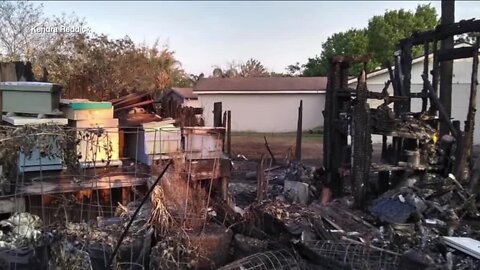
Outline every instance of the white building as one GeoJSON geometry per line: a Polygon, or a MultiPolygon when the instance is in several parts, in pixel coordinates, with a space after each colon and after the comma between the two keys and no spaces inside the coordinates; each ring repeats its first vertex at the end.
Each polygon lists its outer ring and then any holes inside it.
{"type": "Polygon", "coordinates": [[[323,117],[322,113],[325,101],[326,77],[255,77],[251,78],[201,78],[193,88],[194,94],[198,95],[201,105],[204,109],[205,125],[213,125],[213,103],[222,101],[222,109],[232,111],[232,130],[236,132],[291,132],[296,130],[297,126],[298,108],[301,100],[303,100],[303,129],[308,130],[323,126],[323,117]]]}
{"type": "MultiPolygon", "coordinates": [[[[471,77],[473,58],[459,59],[454,61],[453,69],[452,92],[452,108],[451,117],[455,120],[460,120],[462,124],[462,130],[466,119],[470,94],[471,77]]],[[[423,73],[424,57],[422,56],[413,60],[411,75],[411,93],[421,92],[423,87],[423,80],[421,76],[423,73]]],[[[389,74],[387,69],[384,69],[367,74],[367,86],[370,91],[381,92],[389,78],[389,74]]],[[[480,111],[476,112],[475,121],[474,144],[480,144],[480,111]]],[[[412,111],[417,112],[421,111],[421,99],[416,98],[412,100],[412,111]]],[[[349,80],[349,88],[356,88],[357,78],[349,80]]],[[[374,108],[383,102],[381,101],[371,101],[369,107],[374,108]]],[[[433,59],[433,55],[429,56],[429,71],[432,71],[433,59]]],[[[480,92],[477,96],[477,106],[480,106],[480,92]]],[[[390,95],[393,95],[393,89],[391,85],[388,89],[390,95]]],[[[454,47],[471,46],[468,44],[459,44],[454,47]]],[[[429,73],[430,82],[432,77],[429,73]]],[[[427,108],[429,108],[429,103],[427,108]]]]}

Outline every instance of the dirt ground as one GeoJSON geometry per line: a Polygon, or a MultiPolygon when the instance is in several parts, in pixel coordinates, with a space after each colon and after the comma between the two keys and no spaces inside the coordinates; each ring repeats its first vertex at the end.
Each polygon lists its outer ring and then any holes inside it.
{"type": "MultiPolygon", "coordinates": [[[[278,134],[267,133],[269,134],[257,133],[232,133],[232,156],[243,155],[250,160],[259,160],[262,154],[269,155],[265,145],[264,136],[265,136],[272,151],[276,159],[279,161],[283,160],[289,154],[294,157],[296,137],[293,133],[278,134]]],[[[323,140],[323,134],[304,134],[302,141],[302,160],[314,166],[319,166],[322,158],[323,140]]]]}

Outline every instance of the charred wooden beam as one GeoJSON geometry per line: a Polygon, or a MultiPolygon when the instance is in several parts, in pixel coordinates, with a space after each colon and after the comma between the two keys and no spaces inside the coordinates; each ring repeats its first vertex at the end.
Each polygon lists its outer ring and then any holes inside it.
{"type": "Polygon", "coordinates": [[[268,186],[267,186],[264,169],[265,171],[265,155],[263,154],[262,153],[260,162],[257,166],[257,199],[258,201],[262,201],[266,196],[268,186]]]}
{"type": "Polygon", "coordinates": [[[353,55],[349,56],[336,56],[332,58],[332,62],[333,64],[340,63],[364,63],[369,61],[371,57],[370,55],[353,55]]]}
{"type": "Polygon", "coordinates": [[[440,116],[441,120],[445,122],[447,125],[452,135],[456,138],[458,138],[458,134],[456,129],[454,127],[445,109],[441,103],[433,88],[425,74],[423,74],[422,77],[427,86],[428,91],[429,89],[430,98],[432,102],[432,104],[435,104],[439,111],[440,116]]]}
{"type": "Polygon", "coordinates": [[[462,47],[460,48],[446,49],[439,51],[438,52],[438,61],[440,62],[447,61],[451,61],[456,59],[460,59],[473,57],[474,53],[474,48],[472,47],[462,47]]]}
{"type": "MultiPolygon", "coordinates": [[[[424,45],[424,67],[423,74],[425,74],[427,79],[428,79],[429,61],[429,46],[428,42],[425,42],[424,45]]],[[[428,96],[428,92],[426,82],[424,82],[422,92],[423,96],[422,97],[422,112],[425,112],[427,109],[428,96]]]]}
{"type": "Polygon", "coordinates": [[[450,24],[442,25],[438,25],[434,30],[418,33],[414,33],[411,37],[401,40],[400,44],[407,42],[410,42],[413,46],[418,45],[424,44],[426,42],[432,42],[435,40],[442,40],[446,38],[451,36],[458,35],[471,32],[480,32],[480,20],[471,20],[463,20],[459,22],[450,24]]]}
{"type": "Polygon", "coordinates": [[[363,71],[358,80],[357,89],[357,101],[354,107],[352,123],[353,136],[352,137],[352,168],[351,166],[352,174],[352,189],[357,207],[364,207],[367,192],[368,182],[367,184],[370,169],[371,153],[371,136],[369,108],[367,101],[366,76],[365,71],[363,71]]]}
{"type": "Polygon", "coordinates": [[[414,93],[410,93],[410,98],[426,98],[428,99],[429,98],[428,89],[427,92],[424,93],[423,91],[421,92],[414,93]]]}
{"type": "Polygon", "coordinates": [[[227,115],[227,132],[226,136],[227,140],[227,153],[230,158],[231,156],[231,142],[232,138],[231,133],[232,135],[231,120],[231,112],[232,111],[228,110],[227,115]]]}
{"type": "MultiPolygon", "coordinates": [[[[436,60],[440,62],[440,93],[439,97],[441,102],[447,113],[450,119],[451,114],[452,92],[453,60],[440,61],[440,57],[436,60]]],[[[454,12],[455,2],[452,0],[441,0],[441,8],[442,12],[441,19],[441,25],[446,25],[454,23],[454,12]]],[[[441,40],[441,50],[437,53],[440,53],[445,50],[449,50],[453,49],[454,45],[454,41],[453,36],[449,36],[441,40]]],[[[448,134],[448,130],[447,123],[440,123],[440,133],[443,137],[443,135],[448,134]]]]}
{"type": "Polygon", "coordinates": [[[477,41],[474,50],[472,69],[471,79],[470,96],[469,105],[467,114],[467,118],[465,124],[465,130],[464,134],[463,147],[464,151],[460,161],[460,165],[458,168],[456,178],[461,182],[465,182],[464,171],[465,169],[471,161],[471,156],[473,148],[473,135],[475,123],[476,105],[476,101],[478,81],[478,70],[479,60],[478,58],[479,40],[477,37],[477,41]]]}
{"type": "MultiPolygon", "coordinates": [[[[438,52],[438,42],[436,39],[433,43],[433,56],[434,54],[433,63],[431,74],[432,74],[432,89],[436,96],[438,96],[438,92],[439,72],[439,64],[437,50],[438,52]]],[[[438,109],[435,103],[432,103],[430,108],[433,115],[435,115],[438,109]]],[[[427,85],[427,91],[428,89],[428,83],[427,85]]]]}
{"type": "Polygon", "coordinates": [[[412,59],[412,47],[411,43],[406,42],[408,43],[403,44],[401,51],[401,62],[400,62],[402,69],[403,80],[402,87],[403,93],[401,93],[409,99],[405,102],[403,106],[404,112],[408,112],[411,111],[410,93],[411,91],[411,81],[412,59]]]}
{"type": "Polygon", "coordinates": [[[271,150],[269,146],[268,142],[266,138],[266,136],[264,136],[265,145],[267,150],[269,153],[273,163],[275,166],[277,163],[277,162],[274,155],[271,150]]]}
{"type": "Polygon", "coordinates": [[[337,127],[336,123],[339,118],[339,114],[343,107],[344,101],[349,100],[351,97],[340,97],[337,92],[341,87],[341,71],[344,66],[332,59],[327,84],[327,88],[325,102],[325,110],[323,111],[324,121],[324,149],[323,153],[324,159],[324,165],[327,176],[328,187],[331,188],[334,196],[341,196],[343,189],[343,183],[338,170],[342,161],[342,150],[347,143],[347,134],[342,133],[337,127]]]}

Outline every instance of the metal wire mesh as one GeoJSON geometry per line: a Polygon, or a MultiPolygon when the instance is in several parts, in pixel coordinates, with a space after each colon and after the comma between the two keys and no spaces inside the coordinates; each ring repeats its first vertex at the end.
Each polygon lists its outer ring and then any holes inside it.
{"type": "Polygon", "coordinates": [[[279,250],[277,251],[271,251],[253,254],[240,260],[236,261],[221,268],[219,270],[281,270],[301,270],[300,263],[296,259],[289,251],[285,250],[279,250]]]}
{"type": "MultiPolygon", "coordinates": [[[[47,234],[54,232],[55,244],[51,241],[44,245],[26,250],[21,246],[5,251],[0,248],[0,269],[2,269],[2,257],[6,262],[6,269],[33,268],[19,263],[22,259],[33,254],[43,263],[36,266],[37,269],[46,269],[48,260],[58,267],[63,268],[79,267],[83,269],[95,269],[104,268],[121,233],[125,224],[145,195],[150,180],[154,178],[160,165],[156,161],[179,156],[184,159],[187,151],[194,152],[200,149],[199,155],[192,155],[185,160],[187,175],[191,174],[193,159],[202,158],[214,160],[213,166],[207,174],[208,181],[204,187],[209,199],[212,191],[212,182],[217,176],[218,159],[222,149],[223,133],[214,131],[209,133],[208,128],[202,130],[202,134],[190,134],[187,141],[194,142],[194,147],[189,147],[186,152],[179,128],[163,129],[156,127],[146,127],[130,128],[125,127],[83,128],[62,127],[58,133],[43,130],[39,127],[32,127],[28,133],[15,133],[18,127],[0,126],[0,141],[6,143],[12,153],[22,152],[21,147],[23,143],[31,144],[29,149],[34,152],[20,155],[0,156],[4,159],[13,159],[7,163],[10,174],[2,182],[5,192],[0,198],[4,203],[7,199],[13,204],[6,213],[28,213],[39,218],[42,224],[38,231],[47,234]],[[71,160],[65,160],[65,139],[68,135],[70,142],[75,142],[74,159],[82,165],[73,171],[65,170],[71,160]],[[45,148],[51,152],[48,158],[40,154],[45,148]]],[[[113,267],[120,269],[143,269],[148,264],[151,240],[147,240],[153,233],[146,225],[150,217],[149,202],[135,220],[129,233],[121,246],[113,267]]],[[[195,218],[202,219],[200,229],[204,229],[208,211],[203,211],[195,218]]],[[[188,177],[187,187],[196,185],[195,180],[188,177]]],[[[187,201],[187,195],[197,191],[188,189],[182,201],[187,201]]],[[[207,208],[209,203],[208,198],[201,208],[207,208]]]]}
{"type": "Polygon", "coordinates": [[[399,254],[386,250],[372,246],[365,245],[361,243],[340,240],[338,241],[330,241],[309,241],[304,244],[317,254],[320,258],[324,258],[324,266],[330,269],[365,269],[380,270],[397,269],[399,261],[399,254]]]}

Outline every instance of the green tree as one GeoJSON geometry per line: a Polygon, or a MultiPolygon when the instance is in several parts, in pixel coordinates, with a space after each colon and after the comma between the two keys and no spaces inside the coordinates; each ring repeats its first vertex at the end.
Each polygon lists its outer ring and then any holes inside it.
{"type": "Polygon", "coordinates": [[[299,76],[303,74],[303,69],[304,69],[300,63],[298,61],[296,64],[287,66],[286,71],[288,76],[299,76]]]}
{"type": "MultiPolygon", "coordinates": [[[[320,56],[316,56],[313,58],[309,58],[307,63],[304,66],[303,76],[326,76],[328,73],[330,59],[338,55],[361,55],[368,54],[369,50],[368,45],[368,38],[366,29],[350,29],[349,31],[337,33],[328,38],[326,42],[322,44],[322,52],[320,56]]],[[[352,67],[350,75],[358,75],[362,68],[361,63],[352,67]]],[[[368,71],[373,70],[378,64],[374,61],[370,61],[367,67],[368,71]]]]}
{"type": "MultiPolygon", "coordinates": [[[[386,11],[384,15],[371,17],[367,29],[351,29],[347,31],[334,34],[327,38],[326,42],[322,44],[322,50],[321,54],[311,58],[303,65],[303,76],[327,76],[329,68],[329,62],[331,58],[337,55],[361,55],[370,54],[372,57],[367,66],[367,72],[371,72],[378,67],[384,67],[387,61],[392,62],[393,54],[399,41],[404,38],[408,37],[417,31],[424,31],[433,29],[438,23],[436,10],[429,5],[419,5],[414,12],[402,9],[390,11],[386,11]]],[[[352,67],[350,75],[357,76],[363,67],[360,63],[352,67]]],[[[423,49],[419,47],[413,47],[413,57],[417,57],[421,55],[423,49]]],[[[295,69],[295,65],[291,65],[287,69],[291,67],[295,69]]]]}
{"type": "Polygon", "coordinates": [[[267,70],[262,64],[259,60],[251,58],[245,63],[240,65],[240,70],[239,75],[242,77],[261,77],[268,76],[269,74],[267,70]]]}
{"type": "MultiPolygon", "coordinates": [[[[412,12],[404,9],[388,11],[382,16],[375,16],[369,21],[367,33],[368,31],[369,51],[373,52],[374,59],[384,67],[387,61],[392,62],[393,57],[393,53],[399,41],[410,36],[415,32],[419,32],[434,29],[438,22],[437,15],[435,8],[429,5],[421,5],[417,6],[416,11],[412,12]]],[[[422,48],[418,47],[413,47],[413,58],[422,55],[422,48]]]]}
{"type": "Polygon", "coordinates": [[[210,77],[217,78],[223,78],[246,77],[261,77],[270,76],[270,73],[268,71],[258,59],[251,58],[244,63],[238,63],[234,61],[227,63],[227,67],[222,69],[220,66],[215,66],[210,77]]]}
{"type": "Polygon", "coordinates": [[[6,59],[19,60],[20,57],[25,58],[28,50],[32,45],[32,43],[38,36],[30,31],[35,27],[45,22],[43,15],[42,5],[36,7],[33,4],[26,1],[0,1],[0,45],[1,49],[0,52],[5,60],[6,59]]]}

